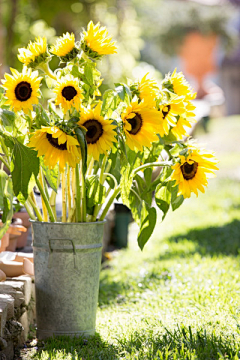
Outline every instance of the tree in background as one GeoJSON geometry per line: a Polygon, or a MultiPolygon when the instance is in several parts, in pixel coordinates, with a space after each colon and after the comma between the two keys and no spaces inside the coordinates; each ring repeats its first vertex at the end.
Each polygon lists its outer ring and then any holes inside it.
{"type": "MultiPolygon", "coordinates": [[[[0,61],[5,67],[1,72],[1,76],[10,62],[15,68],[20,69],[20,63],[13,63],[16,56],[18,47],[26,46],[29,40],[34,40],[36,36],[46,36],[49,43],[54,43],[55,37],[66,32],[74,32],[77,36],[83,26],[85,28],[90,19],[95,23],[99,22],[103,25],[108,27],[110,33],[117,42],[119,50],[119,54],[114,56],[110,59],[104,60],[101,65],[101,72],[106,82],[111,85],[113,76],[115,81],[119,81],[124,77],[128,77],[132,76],[132,69],[136,66],[136,62],[140,57],[140,50],[143,46],[143,42],[140,38],[141,30],[132,1],[126,0],[107,0],[103,1],[95,0],[82,0],[81,2],[76,0],[58,0],[57,2],[53,0],[0,0],[0,45],[4,42],[3,46],[1,46],[0,61]]],[[[51,67],[55,67],[54,62],[51,62],[51,67]]]]}

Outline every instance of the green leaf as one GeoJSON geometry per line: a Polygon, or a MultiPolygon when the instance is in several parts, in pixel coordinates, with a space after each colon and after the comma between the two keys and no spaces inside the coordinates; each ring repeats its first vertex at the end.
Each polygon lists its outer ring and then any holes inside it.
{"type": "Polygon", "coordinates": [[[155,208],[150,206],[144,202],[143,201],[141,212],[141,221],[140,230],[138,236],[138,245],[142,251],[146,243],[149,239],[155,227],[157,218],[157,213],[155,208]]]}
{"type": "MultiPolygon", "coordinates": [[[[138,225],[140,226],[141,218],[141,213],[143,201],[135,194],[137,194],[136,190],[135,192],[131,191],[129,195],[128,202],[128,204],[124,203],[131,211],[133,218],[138,225]]],[[[133,187],[134,191],[135,190],[137,189],[133,187]]]]}
{"type": "Polygon", "coordinates": [[[168,187],[170,190],[172,194],[171,197],[171,206],[173,211],[180,207],[184,200],[184,197],[182,195],[178,196],[177,197],[178,191],[178,186],[173,186],[175,185],[175,181],[172,181],[168,183],[168,187]]]}
{"type": "MultiPolygon", "coordinates": [[[[39,104],[39,105],[35,107],[36,114],[35,121],[38,128],[41,128],[41,126],[49,126],[50,120],[47,113],[46,112],[43,108],[41,104],[39,104]]],[[[51,104],[48,105],[51,106],[51,104]]]]}
{"type": "Polygon", "coordinates": [[[170,131],[168,135],[166,135],[161,139],[163,142],[164,143],[170,143],[178,140],[177,139],[174,135],[173,135],[171,131],[170,131]]]}
{"type": "Polygon", "coordinates": [[[169,178],[171,175],[173,171],[173,169],[172,168],[167,166],[168,167],[164,167],[161,174],[161,179],[162,183],[164,181],[166,182],[169,178]]]}
{"type": "Polygon", "coordinates": [[[45,165],[42,159],[41,160],[41,166],[43,169],[44,174],[50,187],[57,193],[58,187],[58,186],[59,168],[57,164],[54,168],[55,169],[49,169],[49,167],[45,165]]]}
{"type": "Polygon", "coordinates": [[[132,171],[131,165],[128,163],[124,165],[122,165],[121,172],[120,188],[121,196],[123,203],[127,205],[125,206],[129,206],[129,197],[132,184],[134,175],[132,171]]]}
{"type": "Polygon", "coordinates": [[[4,127],[11,127],[11,129],[14,125],[14,124],[16,117],[15,113],[11,111],[5,109],[1,109],[0,107],[0,118],[4,127]]]}
{"type": "Polygon", "coordinates": [[[175,200],[171,202],[172,210],[174,211],[180,207],[184,201],[184,197],[181,195],[179,196],[175,199],[175,200]]]}
{"type": "Polygon", "coordinates": [[[125,88],[121,85],[120,85],[116,87],[115,90],[117,94],[123,102],[125,98],[125,88]]]}
{"type": "Polygon", "coordinates": [[[15,144],[13,150],[13,154],[11,166],[11,170],[13,183],[13,189],[16,196],[20,195],[21,193],[25,200],[27,199],[29,191],[29,184],[33,173],[36,179],[39,172],[39,159],[37,156],[37,152],[27,147],[16,140],[15,139],[15,144]]]}
{"type": "Polygon", "coordinates": [[[2,170],[0,170],[0,210],[2,210],[4,206],[4,192],[6,184],[8,180],[8,176],[6,172],[2,170]]]}
{"type": "Polygon", "coordinates": [[[82,78],[82,74],[79,70],[79,67],[76,65],[75,64],[72,68],[71,73],[75,78],[80,78],[80,79],[82,78]]]}
{"type": "Polygon", "coordinates": [[[83,173],[85,176],[87,169],[87,147],[86,136],[85,138],[86,131],[85,131],[81,128],[80,127],[76,127],[75,130],[76,135],[80,146],[82,159],[82,167],[83,173]]]}
{"type": "Polygon", "coordinates": [[[87,213],[91,215],[93,214],[94,206],[100,204],[102,204],[105,200],[105,187],[101,184],[100,184],[98,175],[92,175],[86,179],[86,199],[87,209],[87,213]]]}
{"type": "Polygon", "coordinates": [[[138,186],[138,192],[140,196],[140,198],[146,202],[150,205],[151,205],[152,201],[152,195],[151,182],[148,182],[148,183],[138,174],[136,174],[134,178],[137,182],[138,186]]]}
{"type": "Polygon", "coordinates": [[[163,213],[162,221],[164,219],[169,209],[171,200],[171,191],[169,191],[168,187],[169,186],[160,184],[157,188],[156,191],[155,196],[155,200],[157,205],[163,213]]]}
{"type": "MultiPolygon", "coordinates": [[[[121,177],[120,168],[120,159],[119,152],[115,146],[114,145],[111,152],[109,155],[108,160],[112,162],[110,170],[108,172],[114,176],[117,181],[118,185],[120,182],[121,177]]],[[[109,186],[113,189],[115,185],[114,180],[109,177],[107,177],[106,181],[108,182],[109,186]]]]}
{"type": "Polygon", "coordinates": [[[102,114],[103,114],[107,113],[110,117],[112,112],[112,111],[116,109],[120,101],[120,99],[116,94],[114,91],[109,89],[110,90],[105,91],[105,92],[103,95],[102,111],[101,109],[102,114]]]}
{"type": "Polygon", "coordinates": [[[0,137],[1,135],[3,139],[5,144],[8,148],[13,149],[14,145],[13,139],[12,137],[7,135],[0,130],[0,137]]]}
{"type": "MultiPolygon", "coordinates": [[[[51,115],[52,116],[53,114],[55,119],[62,120],[58,113],[56,112],[56,108],[55,104],[53,104],[50,100],[48,103],[48,108],[49,112],[51,115]]],[[[49,122],[48,114],[46,113],[44,109],[43,109],[45,113],[44,112],[44,117],[46,122],[49,122]]]]}
{"type": "Polygon", "coordinates": [[[12,179],[8,177],[8,176],[4,171],[0,170],[0,208],[3,212],[2,220],[4,224],[4,225],[0,227],[0,240],[4,234],[5,234],[11,223],[11,221],[13,213],[13,194],[12,183],[12,179]]]}
{"type": "Polygon", "coordinates": [[[152,175],[153,171],[152,167],[150,168],[146,168],[144,171],[144,177],[146,184],[150,184],[152,181],[152,175]]]}
{"type": "Polygon", "coordinates": [[[126,84],[122,83],[115,83],[115,90],[117,94],[122,101],[126,101],[128,103],[132,96],[131,92],[129,88],[126,84]]]}
{"type": "Polygon", "coordinates": [[[180,154],[179,153],[183,150],[184,146],[184,145],[180,143],[176,143],[170,150],[170,152],[172,156],[176,156],[180,154]]]}
{"type": "Polygon", "coordinates": [[[95,67],[96,66],[92,64],[94,63],[86,63],[86,65],[84,67],[84,73],[87,83],[90,87],[94,85],[93,78],[93,70],[95,67]]]}

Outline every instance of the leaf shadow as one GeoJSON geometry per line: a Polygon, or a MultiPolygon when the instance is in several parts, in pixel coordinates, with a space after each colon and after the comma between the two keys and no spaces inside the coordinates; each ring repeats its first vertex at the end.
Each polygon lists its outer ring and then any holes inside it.
{"type": "MultiPolygon", "coordinates": [[[[191,254],[198,253],[203,256],[207,255],[213,256],[221,254],[224,255],[230,255],[237,256],[240,251],[240,220],[234,219],[233,221],[222,226],[215,226],[202,229],[197,229],[191,230],[183,234],[169,238],[170,242],[180,243],[184,241],[192,241],[196,245],[191,254]]],[[[170,257],[171,253],[166,256],[170,257]]]]}
{"type": "Polygon", "coordinates": [[[116,304],[120,304],[124,302],[125,298],[124,294],[125,294],[130,290],[130,286],[127,281],[115,281],[110,279],[108,273],[104,272],[104,269],[101,274],[101,278],[99,288],[99,306],[101,307],[108,306],[112,303],[116,304]]]}

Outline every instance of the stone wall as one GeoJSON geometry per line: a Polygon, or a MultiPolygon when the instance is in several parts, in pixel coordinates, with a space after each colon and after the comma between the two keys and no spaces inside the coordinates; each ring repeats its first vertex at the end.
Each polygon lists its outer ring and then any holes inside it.
{"type": "Polygon", "coordinates": [[[35,322],[35,305],[34,286],[32,277],[27,275],[17,277],[9,278],[5,281],[0,283],[0,360],[12,360],[20,347],[22,347],[25,342],[28,338],[29,331],[32,325],[33,326],[35,322]]]}

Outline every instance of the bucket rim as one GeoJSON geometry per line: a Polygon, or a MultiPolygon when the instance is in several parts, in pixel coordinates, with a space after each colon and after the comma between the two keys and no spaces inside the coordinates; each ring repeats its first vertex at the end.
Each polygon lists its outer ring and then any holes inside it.
{"type": "Polygon", "coordinates": [[[43,224],[58,225],[81,225],[85,226],[90,224],[101,225],[105,223],[106,223],[107,220],[105,218],[103,221],[87,222],[49,222],[41,221],[30,219],[28,220],[33,224],[40,224],[45,225],[43,224]]]}

